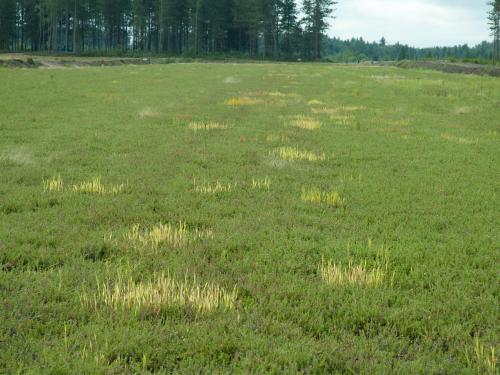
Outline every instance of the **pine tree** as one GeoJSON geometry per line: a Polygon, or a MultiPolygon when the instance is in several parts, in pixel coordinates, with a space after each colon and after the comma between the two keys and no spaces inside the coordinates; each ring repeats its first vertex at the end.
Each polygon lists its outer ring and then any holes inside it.
{"type": "Polygon", "coordinates": [[[297,19],[298,19],[298,11],[294,0],[280,0],[278,4],[280,17],[279,20],[279,26],[281,34],[281,49],[285,55],[291,55],[298,50],[299,27],[297,19]]]}
{"type": "Polygon", "coordinates": [[[323,32],[329,27],[328,18],[330,18],[334,10],[334,5],[336,5],[338,1],[330,0],[303,0],[303,11],[305,15],[303,21],[305,28],[306,45],[307,45],[306,55],[311,58],[321,58],[321,41],[323,36],[323,32]]]}
{"type": "Polygon", "coordinates": [[[493,59],[496,61],[500,61],[500,0],[494,0],[489,3],[491,9],[488,14],[488,18],[491,34],[493,37],[493,59]]]}

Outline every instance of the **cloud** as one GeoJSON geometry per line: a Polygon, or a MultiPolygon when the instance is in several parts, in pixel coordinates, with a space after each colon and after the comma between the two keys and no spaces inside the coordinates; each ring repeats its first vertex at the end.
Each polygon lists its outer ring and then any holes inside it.
{"type": "Polygon", "coordinates": [[[377,40],[384,36],[391,43],[399,42],[420,47],[443,45],[469,44],[473,45],[489,38],[486,16],[487,7],[485,0],[483,5],[478,5],[478,0],[461,0],[457,1],[443,0],[408,0],[404,1],[394,0],[341,0],[337,7],[336,18],[333,22],[333,26],[329,34],[343,39],[362,36],[366,40],[377,40]]]}

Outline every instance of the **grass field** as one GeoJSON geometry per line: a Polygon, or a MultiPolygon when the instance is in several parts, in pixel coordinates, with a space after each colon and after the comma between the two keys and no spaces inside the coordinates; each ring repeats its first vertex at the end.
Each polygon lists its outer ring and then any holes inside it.
{"type": "Polygon", "coordinates": [[[0,373],[41,373],[226,373],[497,374],[499,349],[500,171],[500,81],[495,78],[458,75],[383,67],[353,67],[322,64],[175,64],[74,69],[0,70],[0,373]]]}

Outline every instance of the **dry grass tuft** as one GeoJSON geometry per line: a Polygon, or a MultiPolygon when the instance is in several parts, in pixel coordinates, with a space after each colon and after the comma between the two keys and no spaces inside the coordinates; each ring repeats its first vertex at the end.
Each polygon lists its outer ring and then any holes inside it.
{"type": "Polygon", "coordinates": [[[122,192],[125,187],[125,184],[113,185],[106,186],[102,184],[100,177],[96,177],[90,181],[86,181],[76,184],[72,186],[72,191],[76,193],[89,194],[117,194],[122,192]]]}
{"type": "Polygon", "coordinates": [[[188,125],[190,129],[196,131],[194,132],[201,131],[223,130],[229,128],[229,125],[212,121],[207,121],[209,122],[192,122],[188,125]]]}
{"type": "Polygon", "coordinates": [[[319,154],[313,152],[301,150],[297,147],[279,147],[274,151],[281,159],[289,161],[309,161],[313,162],[318,161],[322,161],[326,160],[326,156],[324,152],[319,154]]]}
{"type": "Polygon", "coordinates": [[[327,284],[336,286],[351,285],[355,285],[371,287],[376,287],[383,284],[385,277],[385,271],[380,267],[376,267],[370,270],[367,267],[366,262],[358,265],[354,265],[350,263],[344,268],[341,264],[337,265],[331,261],[325,262],[323,258],[322,261],[318,268],[321,277],[327,284]]]}
{"type": "Polygon", "coordinates": [[[342,198],[337,191],[325,192],[317,188],[309,188],[311,189],[302,188],[301,196],[301,200],[305,202],[319,203],[323,203],[329,205],[337,207],[343,207],[345,204],[345,198],[342,198]]]}
{"type": "Polygon", "coordinates": [[[220,181],[216,181],[216,182],[212,184],[210,183],[206,183],[199,185],[197,183],[195,179],[194,181],[194,188],[197,193],[206,194],[228,193],[232,191],[237,187],[237,183],[221,183],[220,181]]]}
{"type": "Polygon", "coordinates": [[[62,192],[64,188],[64,184],[62,179],[59,175],[48,180],[43,179],[43,184],[44,192],[62,192]]]}
{"type": "Polygon", "coordinates": [[[498,373],[496,367],[498,360],[494,346],[490,346],[489,350],[485,350],[484,345],[480,341],[477,336],[474,341],[473,349],[469,350],[467,347],[465,350],[465,356],[467,363],[469,367],[476,367],[478,373],[490,374],[493,375],[498,373]]]}
{"type": "Polygon", "coordinates": [[[268,134],[266,137],[266,141],[269,143],[286,143],[290,141],[290,138],[285,135],[272,134],[268,134]]]}
{"type": "Polygon", "coordinates": [[[269,178],[267,177],[263,178],[265,179],[257,179],[253,178],[252,181],[252,188],[255,189],[262,189],[269,190],[270,188],[271,182],[269,178]]]}
{"type": "Polygon", "coordinates": [[[322,107],[318,108],[316,107],[312,107],[311,110],[312,113],[316,114],[320,114],[335,115],[338,113],[338,109],[334,108],[322,107]]]}
{"type": "Polygon", "coordinates": [[[349,115],[333,115],[329,117],[336,124],[345,126],[349,126],[353,125],[353,120],[354,120],[353,116],[349,115]]]}
{"type": "Polygon", "coordinates": [[[478,138],[472,139],[473,138],[459,137],[444,133],[442,135],[441,133],[441,138],[445,139],[449,141],[458,143],[463,144],[469,144],[467,145],[477,144],[479,143],[479,139],[478,138]]]}
{"type": "Polygon", "coordinates": [[[366,110],[366,107],[364,106],[343,106],[339,107],[339,110],[343,112],[352,112],[366,110]]]}
{"type": "Polygon", "coordinates": [[[309,130],[317,130],[321,128],[321,123],[318,121],[312,118],[304,116],[296,116],[291,119],[291,120],[289,124],[290,126],[302,129],[309,130]]]}
{"type": "Polygon", "coordinates": [[[241,97],[237,98],[235,97],[229,99],[224,102],[224,104],[235,107],[239,106],[243,106],[254,105],[261,103],[262,101],[258,99],[249,97],[241,97]]]}
{"type": "Polygon", "coordinates": [[[300,97],[300,95],[295,93],[291,93],[273,92],[268,92],[265,94],[272,97],[289,98],[295,98],[300,97]]]}
{"type": "Polygon", "coordinates": [[[156,315],[160,314],[163,309],[175,307],[189,307],[201,312],[209,312],[219,309],[227,310],[234,309],[237,298],[237,291],[235,286],[232,291],[228,291],[214,283],[197,284],[195,275],[192,280],[186,277],[184,281],[177,281],[168,275],[162,274],[150,281],[136,283],[130,278],[126,281],[119,280],[113,284],[98,282],[96,295],[81,294],[80,299],[81,305],[87,308],[98,310],[102,307],[107,307],[117,311],[132,311],[137,314],[144,313],[156,315]]]}
{"type": "Polygon", "coordinates": [[[310,106],[320,105],[324,105],[324,103],[316,99],[314,99],[307,102],[309,103],[306,103],[310,106]]]}
{"type": "Polygon", "coordinates": [[[134,225],[130,231],[125,236],[126,239],[131,242],[142,246],[157,249],[160,245],[165,244],[174,248],[178,248],[186,245],[189,241],[189,235],[186,224],[181,221],[178,225],[164,224],[160,223],[150,229],[141,230],[141,228],[139,224],[134,225]]]}

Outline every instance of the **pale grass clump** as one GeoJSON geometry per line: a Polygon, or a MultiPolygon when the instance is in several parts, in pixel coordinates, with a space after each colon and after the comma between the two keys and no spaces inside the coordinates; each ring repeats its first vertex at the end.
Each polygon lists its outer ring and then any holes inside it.
{"type": "Polygon", "coordinates": [[[181,222],[176,225],[159,223],[150,229],[146,229],[142,230],[139,224],[135,224],[128,233],[125,234],[125,239],[135,244],[156,249],[162,244],[166,244],[174,248],[178,248],[186,245],[189,241],[189,235],[186,223],[181,222]]]}
{"type": "Polygon", "coordinates": [[[155,111],[150,108],[145,108],[139,112],[139,117],[142,119],[153,118],[157,118],[161,116],[161,115],[159,112],[155,111]]]}
{"type": "Polygon", "coordinates": [[[273,97],[290,98],[294,98],[299,97],[299,95],[295,93],[285,93],[274,91],[276,92],[266,92],[266,95],[273,97]]]}
{"type": "Polygon", "coordinates": [[[397,127],[405,127],[410,125],[410,119],[406,118],[403,119],[387,120],[384,121],[387,125],[397,127]]]}
{"type": "Polygon", "coordinates": [[[318,121],[312,118],[305,116],[296,116],[291,119],[291,120],[289,124],[290,126],[307,130],[317,130],[321,128],[321,123],[318,121]]]}
{"type": "Polygon", "coordinates": [[[262,189],[269,190],[270,188],[271,182],[269,178],[267,177],[266,177],[262,179],[258,179],[252,178],[252,188],[255,189],[262,189]]]}
{"type": "Polygon", "coordinates": [[[94,295],[80,294],[80,301],[83,307],[97,310],[102,307],[107,307],[117,311],[132,311],[136,313],[160,314],[163,309],[175,307],[183,307],[192,308],[199,312],[207,313],[218,309],[227,310],[234,309],[237,298],[237,290],[235,286],[231,292],[214,283],[198,284],[195,275],[192,280],[186,277],[183,281],[177,281],[168,274],[162,274],[149,281],[136,283],[130,278],[126,281],[119,280],[113,284],[98,282],[97,291],[94,295]]]}
{"type": "Polygon", "coordinates": [[[465,349],[465,356],[467,363],[469,367],[476,367],[479,373],[491,374],[492,375],[497,374],[496,366],[498,361],[494,346],[490,346],[489,350],[485,350],[485,346],[481,342],[477,336],[474,341],[473,350],[465,349]]]}
{"type": "Polygon", "coordinates": [[[306,103],[310,106],[320,105],[324,105],[324,103],[319,100],[315,99],[313,99],[307,102],[309,103],[306,103]]]}
{"type": "Polygon", "coordinates": [[[219,181],[214,182],[216,183],[211,183],[197,184],[196,180],[194,180],[194,188],[197,193],[206,194],[228,193],[232,191],[237,187],[237,183],[222,183],[219,181]]]}
{"type": "Polygon", "coordinates": [[[317,114],[335,115],[338,113],[338,109],[334,108],[324,107],[312,107],[311,110],[312,113],[317,114]]]}
{"type": "Polygon", "coordinates": [[[44,192],[62,192],[64,188],[64,183],[62,178],[59,175],[57,176],[47,180],[43,179],[43,184],[44,192]]]}
{"type": "Polygon", "coordinates": [[[477,138],[475,138],[459,137],[447,134],[441,134],[441,136],[442,138],[452,142],[457,142],[457,143],[470,145],[479,143],[479,139],[477,138]]]}
{"type": "Polygon", "coordinates": [[[29,151],[22,148],[14,148],[0,152],[0,162],[7,162],[12,163],[18,165],[29,165],[34,163],[33,154],[29,151]]]}
{"type": "Polygon", "coordinates": [[[347,126],[351,126],[353,123],[353,117],[349,115],[333,115],[329,118],[337,124],[347,126]]]}
{"type": "Polygon", "coordinates": [[[229,105],[235,107],[240,106],[255,105],[261,103],[261,100],[255,98],[247,97],[241,97],[237,98],[235,97],[229,99],[224,102],[224,104],[229,105]]]}
{"type": "Polygon", "coordinates": [[[323,203],[329,205],[337,207],[343,207],[345,204],[345,198],[341,197],[341,195],[336,191],[325,192],[317,188],[309,188],[311,189],[302,188],[301,196],[301,200],[305,202],[319,203],[323,203]]]}
{"type": "Polygon", "coordinates": [[[345,112],[352,112],[366,110],[366,107],[364,106],[343,106],[339,107],[339,110],[345,112]]]}
{"type": "Polygon", "coordinates": [[[469,107],[457,107],[454,112],[457,114],[464,115],[462,114],[467,114],[471,112],[471,108],[469,107]]]}
{"type": "Polygon", "coordinates": [[[313,162],[318,161],[322,161],[326,160],[326,156],[323,152],[318,154],[313,152],[301,150],[297,147],[280,147],[274,150],[281,159],[291,161],[309,161],[313,162]]]}
{"type": "Polygon", "coordinates": [[[392,81],[396,81],[405,80],[406,78],[406,77],[398,75],[371,75],[370,78],[375,80],[378,81],[383,81],[387,80],[392,81]]]}
{"type": "Polygon", "coordinates": [[[106,186],[102,184],[100,177],[96,177],[89,181],[85,181],[78,184],[74,184],[72,187],[72,191],[76,193],[89,194],[117,194],[122,192],[125,188],[125,184],[113,185],[106,186]]]}
{"type": "Polygon", "coordinates": [[[372,269],[368,269],[366,262],[354,266],[350,261],[347,267],[344,267],[340,264],[336,264],[331,261],[326,262],[323,258],[322,261],[318,268],[321,277],[323,281],[330,285],[339,286],[350,285],[354,285],[370,287],[374,287],[381,286],[385,279],[385,272],[381,267],[377,266],[372,269]]]}
{"type": "Polygon", "coordinates": [[[280,142],[282,143],[286,143],[290,141],[290,138],[285,135],[272,134],[268,134],[266,137],[266,141],[269,143],[276,143],[280,142]]]}
{"type": "Polygon", "coordinates": [[[229,128],[229,124],[220,123],[212,121],[207,121],[209,122],[192,122],[188,125],[190,129],[196,132],[199,131],[224,130],[229,128]]]}
{"type": "Polygon", "coordinates": [[[493,138],[496,138],[498,136],[499,132],[496,130],[492,130],[494,131],[489,131],[488,133],[488,137],[489,136],[493,138]]]}

